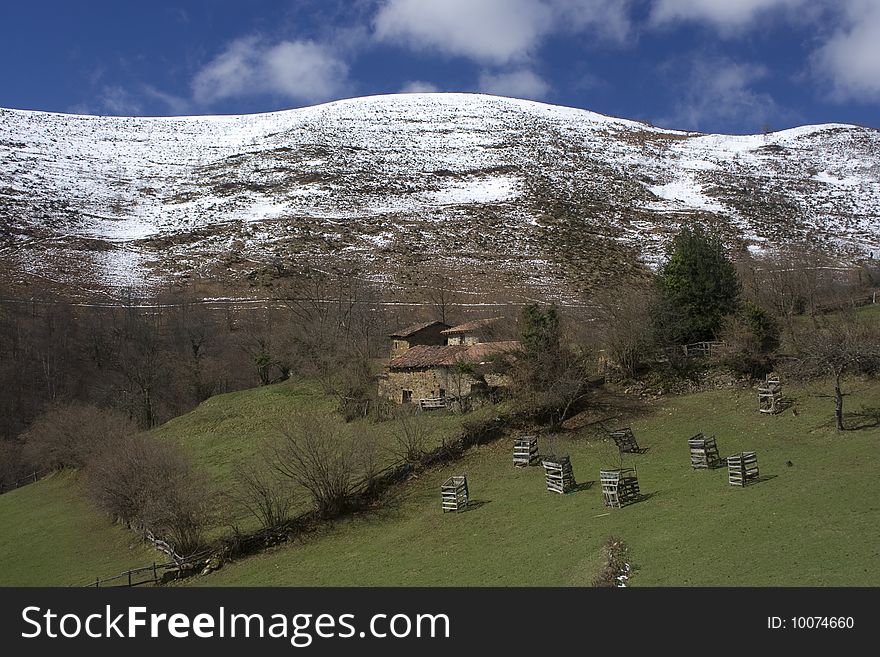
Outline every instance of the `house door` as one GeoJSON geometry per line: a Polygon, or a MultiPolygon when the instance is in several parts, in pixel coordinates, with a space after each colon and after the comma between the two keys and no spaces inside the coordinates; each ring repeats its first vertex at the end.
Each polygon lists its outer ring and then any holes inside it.
{"type": "Polygon", "coordinates": [[[402,390],[402,403],[411,403],[412,401],[412,390],[402,390]]]}

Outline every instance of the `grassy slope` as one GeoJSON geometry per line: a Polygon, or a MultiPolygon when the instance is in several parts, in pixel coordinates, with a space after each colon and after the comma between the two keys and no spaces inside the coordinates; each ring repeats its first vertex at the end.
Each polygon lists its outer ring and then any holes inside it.
{"type": "Polygon", "coordinates": [[[81,489],[81,483],[75,473],[64,471],[0,496],[0,586],[76,585],[115,575],[132,568],[148,565],[154,561],[163,562],[164,556],[146,546],[132,533],[120,526],[114,525],[91,505],[81,489]]]}
{"type": "MultiPolygon", "coordinates": [[[[234,469],[236,464],[252,458],[259,453],[265,443],[278,435],[278,430],[298,412],[316,412],[334,418],[343,431],[352,431],[357,435],[369,434],[377,441],[382,465],[389,465],[397,460],[393,453],[395,442],[394,431],[398,428],[394,422],[374,423],[367,421],[345,424],[335,412],[335,400],[323,394],[317,386],[309,383],[289,381],[284,383],[217,396],[206,401],[189,414],[173,419],[153,432],[159,438],[176,441],[186,449],[209,477],[218,494],[217,506],[222,505],[224,512],[235,519],[240,528],[253,529],[256,525],[226,492],[234,488],[234,469]]],[[[439,446],[444,438],[454,437],[460,429],[462,421],[487,416],[495,411],[491,408],[484,408],[465,417],[444,413],[426,413],[416,417],[425,432],[427,447],[439,446]]],[[[294,512],[308,509],[311,504],[305,490],[297,490],[294,512]]],[[[215,533],[225,531],[221,526],[215,533]]]]}
{"type": "MultiPolygon", "coordinates": [[[[82,583],[95,577],[109,577],[128,569],[164,560],[164,556],[150,549],[124,528],[114,525],[92,505],[75,473],[60,473],[0,496],[0,585],[65,585],[82,583]]],[[[277,427],[298,410],[333,413],[333,401],[308,384],[288,382],[213,397],[188,414],[179,417],[154,430],[159,438],[178,441],[193,455],[196,465],[204,471],[217,491],[216,508],[235,514],[240,528],[249,529],[255,524],[243,515],[227,494],[232,484],[233,465],[254,455],[265,441],[275,435],[277,427]]],[[[430,446],[438,444],[444,436],[453,436],[460,428],[462,417],[444,414],[427,414],[422,417],[430,446]]],[[[365,425],[385,450],[383,458],[389,462],[395,459],[388,450],[393,444],[393,423],[373,425],[365,425]]],[[[215,537],[229,530],[225,525],[216,527],[212,533],[215,537]]],[[[298,507],[307,508],[309,501],[301,494],[298,507]]],[[[487,408],[469,418],[493,412],[487,408]]]]}
{"type": "MultiPolygon", "coordinates": [[[[376,515],[342,521],[313,539],[229,565],[217,573],[189,582],[215,585],[588,585],[599,568],[601,543],[612,534],[631,545],[631,558],[638,569],[633,585],[880,585],[880,544],[876,541],[880,512],[880,486],[876,474],[880,428],[869,428],[838,435],[831,422],[832,403],[821,386],[785,390],[796,399],[799,415],[760,416],[751,390],[718,391],[663,400],[651,414],[630,423],[649,453],[625,458],[627,464],[637,464],[642,491],[652,497],[622,510],[604,510],[598,485],[563,497],[545,492],[540,468],[513,469],[508,441],[473,450],[463,461],[429,473],[410,483],[394,504],[376,515]],[[721,454],[756,449],[764,481],[744,489],[728,487],[725,470],[692,472],[689,466],[686,438],[699,431],[717,435],[721,454]],[[468,474],[472,499],[482,503],[462,515],[443,515],[439,510],[439,483],[452,473],[468,474]]],[[[600,467],[618,462],[612,445],[585,434],[556,446],[571,453],[577,481],[596,480],[600,467]]],[[[850,382],[849,410],[880,403],[880,383],[850,382]]]]}

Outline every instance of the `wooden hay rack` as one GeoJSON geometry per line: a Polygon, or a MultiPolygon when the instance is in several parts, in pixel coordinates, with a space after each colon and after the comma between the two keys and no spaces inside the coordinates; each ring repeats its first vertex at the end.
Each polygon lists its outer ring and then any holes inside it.
{"type": "Polygon", "coordinates": [[[418,403],[420,410],[427,410],[444,409],[447,405],[447,401],[445,397],[437,397],[435,398],[421,398],[418,403]]]}
{"type": "Polygon", "coordinates": [[[718,450],[716,440],[714,436],[706,438],[702,432],[689,439],[688,442],[690,453],[691,465],[693,469],[706,469],[719,467],[722,463],[718,450]]]}
{"type": "Polygon", "coordinates": [[[538,452],[538,441],[537,436],[523,436],[514,440],[513,459],[514,465],[518,467],[526,467],[537,464],[540,459],[538,452]]]}
{"type": "Polygon", "coordinates": [[[728,456],[727,459],[729,484],[737,486],[744,487],[751,481],[757,480],[759,476],[759,470],[757,462],[756,452],[752,451],[750,452],[744,452],[728,456]]]}
{"type": "Polygon", "coordinates": [[[463,475],[461,476],[452,476],[443,483],[441,487],[442,512],[458,512],[463,510],[468,506],[469,496],[467,477],[463,475]]]}
{"type": "Polygon", "coordinates": [[[574,488],[576,484],[569,455],[564,456],[550,456],[546,457],[541,461],[545,471],[546,486],[548,491],[563,494],[567,493],[574,488]]]}
{"type": "Polygon", "coordinates": [[[643,450],[639,446],[631,428],[627,427],[622,429],[609,431],[609,435],[614,441],[620,453],[642,453],[643,450]]]}
{"type": "Polygon", "coordinates": [[[758,388],[758,394],[759,412],[767,414],[778,414],[782,409],[782,387],[778,375],[769,373],[763,385],[758,388]]]}
{"type": "Polygon", "coordinates": [[[685,357],[705,357],[714,356],[724,346],[724,342],[720,341],[703,341],[689,344],[682,345],[682,349],[685,357]]]}
{"type": "Polygon", "coordinates": [[[632,468],[614,469],[600,470],[600,477],[605,507],[620,508],[625,505],[638,501],[641,497],[636,470],[632,468]]]}

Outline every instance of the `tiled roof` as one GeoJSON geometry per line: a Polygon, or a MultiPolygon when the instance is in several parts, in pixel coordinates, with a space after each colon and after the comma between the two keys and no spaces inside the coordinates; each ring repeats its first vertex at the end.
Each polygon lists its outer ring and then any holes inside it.
{"type": "Polygon", "coordinates": [[[472,345],[462,354],[457,358],[466,362],[475,364],[485,362],[497,354],[516,352],[522,350],[522,344],[518,341],[501,341],[497,342],[490,342],[480,343],[472,345]]]}
{"type": "Polygon", "coordinates": [[[389,363],[389,368],[396,369],[423,368],[451,364],[455,355],[468,349],[468,347],[463,345],[446,346],[442,345],[418,345],[409,348],[402,354],[392,359],[389,363]]]}
{"type": "Polygon", "coordinates": [[[517,341],[506,341],[504,342],[490,342],[471,345],[455,345],[447,346],[421,345],[412,347],[402,354],[389,362],[389,369],[413,369],[446,366],[450,366],[458,362],[474,364],[483,363],[498,354],[516,352],[522,349],[521,343],[517,341]]]}
{"type": "Polygon", "coordinates": [[[494,318],[480,319],[458,325],[442,331],[443,334],[450,334],[465,333],[481,329],[501,320],[501,317],[496,317],[494,318]]]}
{"type": "Polygon", "coordinates": [[[439,321],[429,321],[408,326],[390,334],[389,337],[396,338],[404,338],[409,337],[420,331],[435,325],[448,326],[447,324],[439,321]]]}

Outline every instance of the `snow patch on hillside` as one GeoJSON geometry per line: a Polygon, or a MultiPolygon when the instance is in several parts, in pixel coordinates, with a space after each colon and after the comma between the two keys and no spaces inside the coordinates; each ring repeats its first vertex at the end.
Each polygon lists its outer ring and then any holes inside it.
{"type": "Polygon", "coordinates": [[[701,210],[711,212],[724,212],[724,206],[706,195],[699,184],[690,176],[684,175],[680,178],[661,186],[648,187],[651,192],[666,202],[650,203],[645,207],[654,210],[701,210]]]}
{"type": "Polygon", "coordinates": [[[440,190],[426,193],[425,199],[428,204],[448,205],[480,203],[485,204],[508,202],[513,200],[519,195],[519,183],[516,178],[509,176],[495,176],[462,181],[451,182],[440,190]]]}

